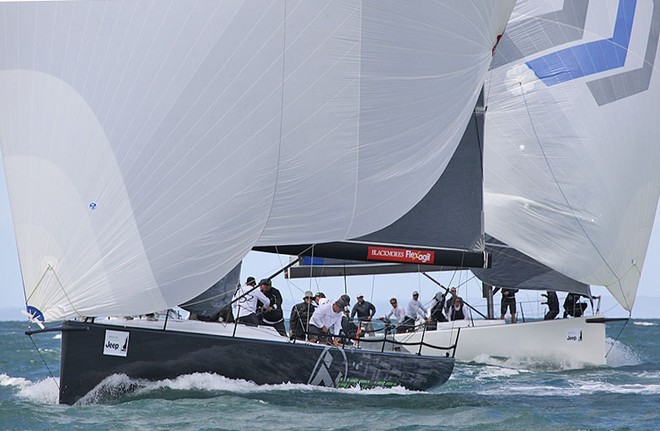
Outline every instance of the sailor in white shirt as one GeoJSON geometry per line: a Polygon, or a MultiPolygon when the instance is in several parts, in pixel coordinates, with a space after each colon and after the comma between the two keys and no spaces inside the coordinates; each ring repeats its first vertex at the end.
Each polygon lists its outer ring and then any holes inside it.
{"type": "MultiPolygon", "coordinates": [[[[343,314],[342,312],[347,305],[345,301],[341,298],[333,302],[328,301],[318,306],[314,312],[309,322],[309,339],[311,342],[330,341],[330,329],[334,335],[339,335],[341,330],[341,325],[343,314]]],[[[332,338],[332,344],[339,347],[341,344],[339,338],[332,338]]]]}
{"type": "Polygon", "coordinates": [[[419,299],[419,293],[415,290],[412,295],[412,298],[409,302],[406,309],[406,316],[410,318],[415,322],[419,316],[420,319],[426,319],[426,311],[423,306],[423,305],[419,299]]]}
{"type": "Polygon", "coordinates": [[[390,301],[392,308],[388,314],[383,317],[379,318],[379,320],[390,320],[393,316],[397,321],[397,328],[404,321],[406,316],[405,313],[405,308],[398,306],[398,302],[396,298],[391,298],[390,301]]]}
{"type": "Polygon", "coordinates": [[[259,324],[259,320],[256,314],[257,302],[260,301],[264,304],[270,304],[270,299],[263,294],[259,288],[256,288],[256,281],[254,277],[248,277],[245,286],[242,286],[237,289],[232,299],[233,303],[233,310],[236,317],[236,321],[248,325],[256,326],[259,324]]]}

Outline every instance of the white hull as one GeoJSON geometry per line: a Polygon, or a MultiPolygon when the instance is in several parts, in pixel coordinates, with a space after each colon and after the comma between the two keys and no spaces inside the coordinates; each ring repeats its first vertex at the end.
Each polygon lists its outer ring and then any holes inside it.
{"type": "MultiPolygon", "coordinates": [[[[408,343],[420,341],[423,335],[425,343],[436,346],[448,346],[458,341],[455,354],[455,359],[462,362],[495,363],[506,366],[516,366],[522,363],[531,365],[535,367],[567,369],[606,365],[605,323],[587,323],[588,318],[559,319],[512,324],[507,324],[500,320],[490,321],[484,320],[448,322],[439,324],[438,330],[395,335],[396,341],[408,343]]],[[[445,351],[423,346],[421,354],[432,355],[444,355],[445,351]]]]}

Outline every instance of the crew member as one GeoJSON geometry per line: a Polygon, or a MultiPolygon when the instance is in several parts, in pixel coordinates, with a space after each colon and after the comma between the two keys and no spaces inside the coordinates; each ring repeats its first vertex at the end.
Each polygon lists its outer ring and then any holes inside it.
{"type": "Polygon", "coordinates": [[[437,329],[437,322],[446,322],[447,320],[443,312],[445,301],[445,297],[446,295],[441,292],[437,292],[432,300],[430,305],[428,311],[427,315],[429,320],[429,326],[426,327],[429,329],[437,329]]]}
{"type": "Polygon", "coordinates": [[[350,317],[352,320],[357,314],[358,322],[358,326],[363,327],[365,331],[371,335],[373,335],[373,329],[372,318],[374,317],[376,309],[374,305],[364,299],[364,294],[359,294],[357,297],[357,301],[353,308],[351,312],[350,317]]]}
{"type": "Polygon", "coordinates": [[[314,312],[310,320],[309,331],[309,341],[314,342],[331,343],[337,347],[341,346],[339,338],[330,336],[331,333],[338,337],[342,328],[343,309],[348,305],[340,298],[333,302],[327,301],[319,306],[314,312]]]}
{"type": "Polygon", "coordinates": [[[291,310],[290,323],[290,339],[306,340],[306,335],[309,329],[309,322],[314,311],[314,308],[312,304],[313,294],[311,291],[307,291],[301,303],[295,305],[291,310]]]}
{"type": "Polygon", "coordinates": [[[406,331],[414,331],[415,327],[415,323],[418,318],[425,320],[426,316],[426,310],[424,309],[422,304],[419,300],[419,294],[416,290],[412,293],[412,297],[408,304],[406,308],[406,316],[402,326],[406,326],[406,331]]]}
{"type": "Polygon", "coordinates": [[[264,295],[259,288],[256,287],[256,282],[254,277],[248,277],[245,285],[238,288],[234,294],[232,300],[234,308],[234,314],[238,323],[254,326],[259,325],[259,319],[256,313],[258,301],[264,304],[269,304],[270,302],[269,298],[264,295]]]}
{"type": "Polygon", "coordinates": [[[263,303],[261,318],[261,323],[266,326],[274,327],[281,335],[286,336],[282,307],[282,296],[278,289],[274,288],[270,279],[266,278],[260,281],[259,286],[262,292],[270,301],[270,305],[266,305],[269,303],[263,303]]]}
{"type": "MultiPolygon", "coordinates": [[[[391,298],[390,301],[392,308],[384,317],[381,317],[378,319],[387,322],[388,324],[393,316],[397,321],[397,323],[394,328],[398,331],[405,319],[405,309],[397,304],[399,303],[396,298],[391,298]]],[[[404,333],[406,328],[401,328],[404,333]]]]}
{"type": "Polygon", "coordinates": [[[546,304],[548,307],[548,312],[544,316],[544,320],[553,320],[559,313],[559,301],[557,295],[555,291],[547,291],[547,293],[541,296],[546,297],[546,302],[542,302],[542,304],[546,304]]]}
{"type": "Polygon", "coordinates": [[[506,315],[507,309],[509,310],[511,317],[511,323],[516,323],[516,304],[515,293],[518,292],[518,289],[512,289],[502,288],[501,311],[501,319],[504,320],[506,315]]]}

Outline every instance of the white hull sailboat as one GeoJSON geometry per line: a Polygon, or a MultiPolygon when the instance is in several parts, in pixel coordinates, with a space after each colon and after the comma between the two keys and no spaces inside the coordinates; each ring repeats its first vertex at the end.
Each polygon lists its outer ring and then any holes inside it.
{"type": "Polygon", "coordinates": [[[607,346],[604,321],[597,316],[545,321],[533,321],[517,324],[509,324],[502,320],[465,320],[439,323],[436,331],[420,331],[404,334],[397,334],[394,338],[403,344],[401,348],[427,355],[440,354],[438,350],[424,346],[420,350],[414,347],[408,347],[408,343],[418,343],[422,340],[430,345],[452,345],[456,342],[455,359],[462,362],[486,363],[507,366],[530,366],[534,368],[561,369],[571,369],[606,365],[607,346]]]}
{"type": "MultiPolygon", "coordinates": [[[[485,235],[466,248],[488,252],[493,263],[485,269],[466,261],[434,261],[435,269],[426,262],[397,261],[416,264],[414,271],[435,271],[469,267],[487,286],[579,293],[590,297],[590,285],[604,286],[626,311],[632,311],[653,225],[660,189],[660,144],[660,84],[655,68],[660,32],[660,0],[626,0],[554,2],[522,0],[517,3],[495,55],[489,76],[485,83],[483,109],[478,106],[475,115],[485,112],[484,128],[472,133],[483,143],[483,219],[485,235]]],[[[461,329],[457,359],[471,361],[488,356],[506,358],[521,354],[543,362],[567,363],[574,367],[606,364],[605,319],[599,315],[591,317],[504,325],[488,321],[461,329]]],[[[382,231],[381,242],[393,247],[422,249],[452,236],[447,226],[461,230],[470,220],[452,218],[454,208],[470,205],[468,193],[455,182],[434,197],[435,207],[406,216],[382,231]],[[459,195],[463,201],[448,206],[442,202],[459,195]]],[[[456,325],[448,329],[426,332],[423,339],[444,343],[456,339],[456,325]]],[[[350,265],[338,265],[338,271],[302,269],[308,276],[351,274],[350,265]]],[[[353,274],[377,273],[381,270],[361,269],[353,274]]],[[[418,339],[420,334],[396,336],[402,339],[418,339]]],[[[396,267],[389,272],[404,272],[396,267]]]]}

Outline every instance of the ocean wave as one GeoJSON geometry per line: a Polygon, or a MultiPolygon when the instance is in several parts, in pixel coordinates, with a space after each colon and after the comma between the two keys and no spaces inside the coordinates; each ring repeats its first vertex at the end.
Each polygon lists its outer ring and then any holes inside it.
{"type": "Polygon", "coordinates": [[[166,379],[155,381],[131,378],[122,374],[113,375],[106,378],[90,392],[77,402],[77,404],[92,404],[111,403],[121,399],[126,396],[134,398],[150,397],[164,391],[191,392],[213,396],[220,392],[243,394],[296,391],[301,392],[333,393],[371,395],[401,395],[418,394],[424,392],[412,391],[402,387],[363,389],[358,387],[348,388],[333,388],[290,383],[267,385],[259,385],[253,382],[243,380],[231,379],[212,373],[196,373],[177,377],[173,379],[166,379]]]}
{"type": "Polygon", "coordinates": [[[29,380],[21,377],[12,377],[5,374],[0,374],[0,386],[11,386],[17,388],[17,397],[40,404],[58,404],[59,396],[59,379],[49,378],[35,382],[29,380]]]}
{"type": "MultiPolygon", "coordinates": [[[[522,355],[514,355],[509,358],[504,358],[494,357],[484,354],[474,357],[472,363],[511,369],[520,372],[547,371],[562,371],[589,368],[584,362],[570,359],[565,357],[551,357],[547,354],[542,357],[537,357],[522,355]]],[[[508,371],[501,371],[505,373],[508,371]]]]}
{"type": "MultiPolygon", "coordinates": [[[[529,373],[530,371],[524,369],[502,366],[498,363],[491,365],[475,366],[467,368],[463,368],[462,371],[467,374],[466,378],[473,378],[477,380],[486,380],[502,378],[506,378],[524,373],[529,373]]],[[[484,362],[479,363],[484,363],[489,358],[481,358],[484,362]]]]}
{"type": "Polygon", "coordinates": [[[639,326],[657,326],[657,323],[653,322],[643,321],[633,321],[633,324],[639,326]]]}
{"type": "Polygon", "coordinates": [[[603,382],[585,381],[578,384],[574,389],[578,391],[582,394],[607,393],[612,394],[628,394],[651,395],[655,395],[660,394],[660,384],[649,384],[635,383],[619,384],[603,382]]]}
{"type": "Polygon", "coordinates": [[[660,384],[654,383],[614,383],[598,381],[573,380],[567,382],[569,386],[552,384],[513,384],[495,387],[477,391],[478,394],[491,396],[498,395],[522,396],[531,397],[535,396],[566,397],[582,396],[600,394],[624,394],[647,395],[656,395],[660,394],[660,384]]]}

